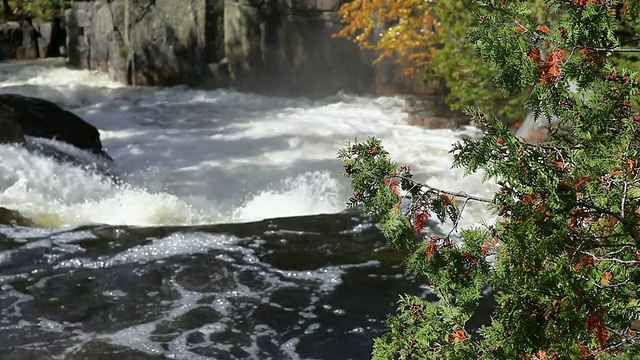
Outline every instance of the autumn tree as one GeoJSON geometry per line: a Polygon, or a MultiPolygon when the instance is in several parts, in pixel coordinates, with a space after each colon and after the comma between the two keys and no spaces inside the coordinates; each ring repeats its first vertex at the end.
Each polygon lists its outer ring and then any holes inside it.
{"type": "Polygon", "coordinates": [[[342,5],[339,11],[344,27],[335,36],[344,37],[358,44],[361,48],[376,50],[379,54],[375,61],[376,63],[387,57],[395,57],[400,60],[407,60],[408,66],[406,70],[407,74],[413,74],[416,70],[420,72],[436,53],[436,46],[440,44],[439,35],[442,31],[441,24],[436,17],[436,2],[420,0],[393,1],[379,0],[356,0],[342,5]]]}
{"type": "Polygon", "coordinates": [[[383,359],[606,359],[610,358],[637,359],[640,352],[640,186],[640,113],[636,107],[640,86],[637,73],[619,68],[612,62],[619,53],[637,53],[639,49],[623,48],[618,34],[621,24],[639,17],[639,0],[546,0],[543,11],[553,20],[548,21],[533,14],[531,1],[478,0],[474,15],[479,21],[471,29],[468,40],[489,70],[495,73],[495,84],[508,94],[526,93],[526,107],[536,115],[558,119],[547,142],[533,145],[515,137],[496,116],[478,109],[468,111],[474,121],[486,131],[480,139],[463,139],[452,147],[454,166],[463,168],[467,174],[482,171],[485,179],[495,181],[500,187],[491,199],[435,188],[415,180],[409,168],[395,164],[376,138],[350,144],[340,152],[354,191],[351,203],[379,216],[382,231],[392,247],[408,252],[406,269],[425,281],[439,298],[435,304],[419,296],[401,295],[396,314],[389,317],[390,332],[375,341],[373,357],[383,359]],[[441,236],[425,231],[428,218],[437,218],[457,225],[468,201],[484,202],[493,209],[497,221],[491,226],[482,225],[441,236]],[[476,330],[468,325],[486,288],[491,290],[497,304],[490,316],[491,322],[476,330]]]}
{"type": "MultiPolygon", "coordinates": [[[[449,90],[446,101],[453,110],[461,110],[468,106],[481,107],[495,113],[504,121],[510,124],[524,119],[526,112],[524,105],[525,96],[521,93],[515,94],[504,93],[491,81],[496,74],[494,70],[482,66],[482,62],[475,56],[473,44],[466,41],[467,30],[477,24],[478,18],[472,14],[477,6],[474,0],[440,0],[436,1],[406,0],[353,0],[342,5],[340,9],[341,20],[345,27],[335,35],[351,40],[362,48],[375,51],[378,55],[375,62],[388,58],[406,65],[406,76],[422,76],[427,80],[443,78],[449,90]]],[[[617,23],[616,35],[621,41],[621,46],[638,46],[639,39],[635,35],[640,27],[640,18],[625,19],[617,23]]],[[[559,20],[558,13],[547,13],[544,0],[527,1],[531,17],[537,21],[554,24],[559,20]]],[[[637,54],[619,53],[612,58],[613,63],[622,67],[634,68],[639,65],[637,54]]]]}
{"type": "MultiPolygon", "coordinates": [[[[466,32],[477,20],[472,14],[476,6],[473,0],[353,0],[342,5],[339,11],[344,28],[335,35],[352,41],[364,49],[372,50],[378,53],[375,63],[388,58],[406,65],[406,75],[424,77],[426,81],[438,78],[444,79],[450,91],[447,97],[447,102],[452,109],[459,110],[467,106],[486,106],[501,116],[515,121],[523,119],[525,115],[523,96],[506,96],[490,82],[495,73],[482,66],[481,62],[474,56],[473,48],[465,39],[466,32]]],[[[542,0],[532,2],[532,9],[540,13],[542,0]]]]}

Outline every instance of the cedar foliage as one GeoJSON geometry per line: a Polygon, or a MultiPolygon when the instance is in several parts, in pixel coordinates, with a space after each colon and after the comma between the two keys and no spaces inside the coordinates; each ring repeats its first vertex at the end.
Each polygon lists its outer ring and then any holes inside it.
{"type": "Polygon", "coordinates": [[[395,164],[377,139],[351,143],[339,152],[354,190],[350,205],[363,205],[364,210],[380,216],[381,229],[392,247],[409,252],[406,262],[407,270],[425,280],[440,299],[434,304],[418,296],[401,295],[396,314],[388,317],[389,333],[375,340],[373,358],[381,359],[607,359],[612,358],[637,359],[640,352],[640,168],[640,114],[636,105],[640,88],[638,74],[615,67],[611,58],[620,51],[620,22],[635,20],[640,14],[640,0],[546,0],[544,9],[555,21],[540,21],[532,12],[531,1],[478,0],[475,15],[479,21],[467,37],[486,66],[496,74],[495,83],[508,94],[526,93],[526,106],[535,114],[559,120],[546,143],[530,145],[512,134],[496,116],[478,109],[468,111],[475,122],[486,130],[481,139],[464,139],[453,146],[454,167],[464,168],[467,174],[479,171],[500,185],[492,200],[437,189],[414,180],[409,168],[395,164]],[[426,220],[433,217],[457,223],[468,201],[488,202],[498,219],[494,225],[461,230],[458,237],[425,235],[426,220]],[[487,287],[493,291],[497,305],[491,314],[491,322],[480,329],[470,329],[467,325],[487,287]]]}

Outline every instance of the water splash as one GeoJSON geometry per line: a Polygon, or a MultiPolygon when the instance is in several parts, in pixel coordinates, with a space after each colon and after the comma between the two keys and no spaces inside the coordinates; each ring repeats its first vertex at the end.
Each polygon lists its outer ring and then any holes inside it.
{"type": "Polygon", "coordinates": [[[111,177],[70,164],[60,162],[52,158],[32,153],[20,146],[12,145],[0,145],[0,206],[16,210],[30,218],[39,226],[48,227],[73,226],[94,223],[140,225],[156,225],[187,224],[198,222],[199,214],[188,205],[176,197],[165,193],[154,193],[122,183],[115,182],[111,177]]]}
{"type": "Polygon", "coordinates": [[[302,214],[311,214],[334,213],[342,211],[345,205],[340,193],[342,186],[329,172],[308,172],[301,175],[284,179],[280,184],[251,196],[242,206],[235,211],[234,218],[240,221],[252,221],[267,218],[294,216],[302,214]]]}

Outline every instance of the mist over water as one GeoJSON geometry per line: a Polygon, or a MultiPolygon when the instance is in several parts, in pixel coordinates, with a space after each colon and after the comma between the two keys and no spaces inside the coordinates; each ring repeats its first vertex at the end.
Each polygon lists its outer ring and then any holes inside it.
{"type": "Polygon", "coordinates": [[[253,221],[267,218],[341,212],[344,208],[350,190],[346,179],[339,174],[341,163],[336,159],[337,151],[348,141],[374,136],[383,139],[383,144],[398,162],[411,165],[419,177],[434,185],[481,195],[491,191],[476,178],[462,178],[461,172],[448,169],[452,160],[448,154],[451,144],[463,136],[478,136],[477,130],[470,128],[459,130],[429,130],[407,125],[403,99],[393,97],[373,98],[341,94],[321,100],[275,98],[224,90],[195,90],[184,87],[168,88],[132,88],[110,81],[106,74],[68,69],[59,59],[42,62],[0,64],[0,93],[17,93],[45,98],[69,109],[98,128],[107,151],[116,160],[110,169],[122,180],[116,183],[104,177],[10,146],[0,146],[0,205],[20,211],[44,226],[70,226],[95,223],[137,225],[180,225],[253,221]]]}

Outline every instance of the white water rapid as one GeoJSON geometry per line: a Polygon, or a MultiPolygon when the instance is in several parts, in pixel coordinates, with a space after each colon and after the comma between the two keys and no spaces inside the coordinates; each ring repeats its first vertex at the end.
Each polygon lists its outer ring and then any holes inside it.
{"type": "MultiPolygon", "coordinates": [[[[277,217],[339,212],[344,210],[349,194],[348,181],[339,174],[341,163],[336,158],[337,151],[348,141],[373,136],[381,138],[385,147],[399,163],[409,164],[419,178],[435,186],[488,197],[492,189],[475,176],[463,178],[460,170],[450,170],[451,158],[447,150],[462,136],[478,136],[477,130],[470,128],[459,130],[430,130],[407,125],[403,99],[393,97],[364,97],[341,94],[318,101],[267,97],[228,90],[195,90],[184,87],[168,88],[144,88],[126,87],[109,80],[106,74],[69,69],[58,59],[42,62],[0,63],[0,93],[17,93],[51,100],[75,113],[100,129],[103,144],[115,161],[114,171],[122,181],[116,184],[109,179],[51,159],[30,153],[19,147],[0,144],[0,206],[17,210],[45,227],[64,227],[95,223],[137,225],[181,225],[248,221],[277,217]]],[[[464,222],[471,224],[487,216],[483,208],[471,205],[464,222]]]]}

